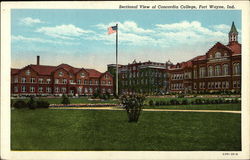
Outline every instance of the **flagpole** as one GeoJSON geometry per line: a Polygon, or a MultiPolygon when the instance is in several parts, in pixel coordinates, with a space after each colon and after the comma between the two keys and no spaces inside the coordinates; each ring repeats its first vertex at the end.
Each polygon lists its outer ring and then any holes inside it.
{"type": "Polygon", "coordinates": [[[118,24],[116,24],[117,29],[116,32],[116,94],[118,97],[118,24]]]}

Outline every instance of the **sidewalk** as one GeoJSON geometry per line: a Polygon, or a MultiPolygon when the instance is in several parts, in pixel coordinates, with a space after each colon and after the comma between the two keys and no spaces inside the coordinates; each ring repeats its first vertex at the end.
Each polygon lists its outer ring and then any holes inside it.
{"type": "MultiPolygon", "coordinates": [[[[212,112],[219,113],[230,113],[241,114],[241,111],[237,111],[221,110],[185,110],[169,109],[143,109],[143,111],[151,111],[155,112],[159,111],[172,112],[205,112],[214,113],[212,112]]],[[[90,110],[124,110],[124,109],[116,107],[50,107],[50,109],[73,109],[90,110]]]]}

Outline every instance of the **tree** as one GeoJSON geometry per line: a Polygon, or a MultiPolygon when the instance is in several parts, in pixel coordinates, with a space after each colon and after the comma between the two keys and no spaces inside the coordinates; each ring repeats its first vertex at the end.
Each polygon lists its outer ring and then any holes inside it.
{"type": "Polygon", "coordinates": [[[63,93],[62,98],[62,102],[60,103],[65,104],[70,104],[70,102],[69,98],[65,95],[63,93]]]}
{"type": "Polygon", "coordinates": [[[27,104],[30,109],[35,109],[37,106],[36,101],[35,101],[33,96],[31,96],[30,99],[27,104]]]}
{"type": "Polygon", "coordinates": [[[144,103],[145,97],[142,95],[123,95],[120,99],[120,100],[127,112],[128,118],[128,122],[138,122],[139,117],[143,106],[143,101],[144,103]]]}

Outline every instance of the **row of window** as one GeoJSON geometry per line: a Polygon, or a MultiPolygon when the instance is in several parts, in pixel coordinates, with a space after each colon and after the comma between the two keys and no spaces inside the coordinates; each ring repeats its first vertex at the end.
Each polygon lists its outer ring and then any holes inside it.
{"type": "MultiPolygon", "coordinates": [[[[35,91],[35,87],[31,86],[29,87],[29,91],[27,86],[21,86],[21,92],[27,92],[34,93],[35,91]]],[[[77,90],[79,94],[83,93],[84,90],[84,93],[93,93],[93,89],[94,88],[89,87],[91,88],[84,88],[84,89],[79,87],[77,90]]],[[[38,87],[38,92],[42,93],[43,92],[50,93],[52,92],[52,88],[50,87],[38,87]]],[[[65,87],[55,87],[54,90],[55,93],[67,93],[67,88],[65,87]]],[[[106,91],[110,93],[111,93],[111,89],[110,88],[108,89],[102,88],[102,92],[105,93],[106,91]]],[[[18,86],[15,86],[14,88],[14,92],[18,93],[18,86]]],[[[96,91],[99,89],[97,88],[94,89],[96,91]]]]}
{"type": "MultiPolygon", "coordinates": [[[[223,82],[217,81],[219,82],[207,82],[207,88],[210,89],[227,89],[229,88],[229,84],[231,84],[227,81],[221,81],[223,82]]],[[[183,87],[183,83],[174,83],[176,84],[171,84],[171,89],[174,90],[180,90],[184,89],[183,87]]],[[[240,81],[233,81],[233,88],[241,88],[241,86],[240,81]]],[[[204,82],[200,82],[198,83],[199,85],[199,89],[206,89],[206,83],[204,82]]],[[[195,82],[193,85],[194,89],[197,89],[197,85],[195,82]]]]}
{"type": "MultiPolygon", "coordinates": [[[[74,81],[75,80],[70,80],[68,81],[67,79],[55,79],[55,84],[67,84],[69,82],[69,84],[75,84],[74,81]]],[[[92,81],[93,82],[92,80],[84,80],[84,81],[80,79],[78,81],[77,79],[77,84],[91,84],[89,85],[94,84],[99,84],[99,81],[97,80],[96,79],[93,84],[92,81]]],[[[106,84],[111,85],[112,83],[109,79],[109,81],[102,80],[104,81],[101,81],[101,84],[106,84]]],[[[42,78],[38,78],[38,82],[39,84],[43,84],[44,82],[44,79],[42,78]]],[[[21,78],[21,83],[27,83],[26,78],[24,77],[21,78]]],[[[30,78],[30,83],[36,83],[36,78],[30,78]]],[[[51,79],[46,79],[46,83],[45,81],[46,84],[50,84],[51,83],[51,79]]],[[[18,83],[18,78],[16,77],[15,76],[14,83],[18,83]]]]}
{"type": "Polygon", "coordinates": [[[165,79],[167,75],[166,73],[156,72],[150,72],[152,73],[144,72],[135,72],[131,73],[131,72],[127,74],[126,73],[122,73],[122,78],[124,79],[125,78],[129,78],[127,77],[131,78],[135,78],[138,77],[136,78],[141,77],[147,76],[162,77],[162,75],[165,79]]]}
{"type": "Polygon", "coordinates": [[[130,85],[142,85],[146,84],[144,85],[151,84],[161,85],[162,83],[163,82],[164,86],[167,82],[165,79],[165,81],[156,81],[153,79],[148,81],[148,79],[142,79],[140,80],[133,80],[125,81],[121,81],[121,83],[123,86],[130,85]]]}

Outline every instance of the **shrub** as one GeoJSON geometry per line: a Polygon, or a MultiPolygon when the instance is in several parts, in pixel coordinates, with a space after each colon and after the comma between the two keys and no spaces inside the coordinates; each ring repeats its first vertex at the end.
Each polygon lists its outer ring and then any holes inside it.
{"type": "Polygon", "coordinates": [[[128,122],[138,122],[139,117],[143,106],[143,101],[144,103],[145,97],[142,95],[125,95],[121,97],[120,100],[127,112],[128,118],[128,122]]]}
{"type": "Polygon", "coordinates": [[[36,101],[35,101],[33,96],[31,96],[30,99],[27,104],[30,109],[35,109],[37,106],[36,101]]]}
{"type": "Polygon", "coordinates": [[[184,105],[190,104],[189,103],[187,99],[183,99],[181,104],[184,105]]]}
{"type": "Polygon", "coordinates": [[[178,94],[177,97],[180,98],[184,98],[184,94],[178,94]]]}
{"type": "Polygon", "coordinates": [[[150,106],[153,106],[154,105],[154,101],[152,100],[150,100],[149,103],[150,106]]]}
{"type": "Polygon", "coordinates": [[[37,103],[37,108],[48,108],[50,104],[49,103],[49,102],[41,100],[38,100],[37,103]]]}
{"type": "Polygon", "coordinates": [[[195,99],[195,103],[193,104],[202,104],[202,99],[195,99]]]}
{"type": "Polygon", "coordinates": [[[178,105],[179,103],[179,101],[175,99],[171,99],[170,102],[171,105],[178,105]]]}
{"type": "Polygon", "coordinates": [[[70,104],[70,102],[69,98],[65,95],[63,93],[62,98],[62,102],[60,103],[65,104],[70,104]]]}
{"type": "Polygon", "coordinates": [[[159,100],[158,102],[157,100],[155,103],[156,106],[159,106],[160,104],[159,100]]]}
{"type": "Polygon", "coordinates": [[[13,107],[19,109],[23,108],[27,108],[27,103],[26,105],[25,101],[21,100],[16,101],[13,105],[13,107]]]}

